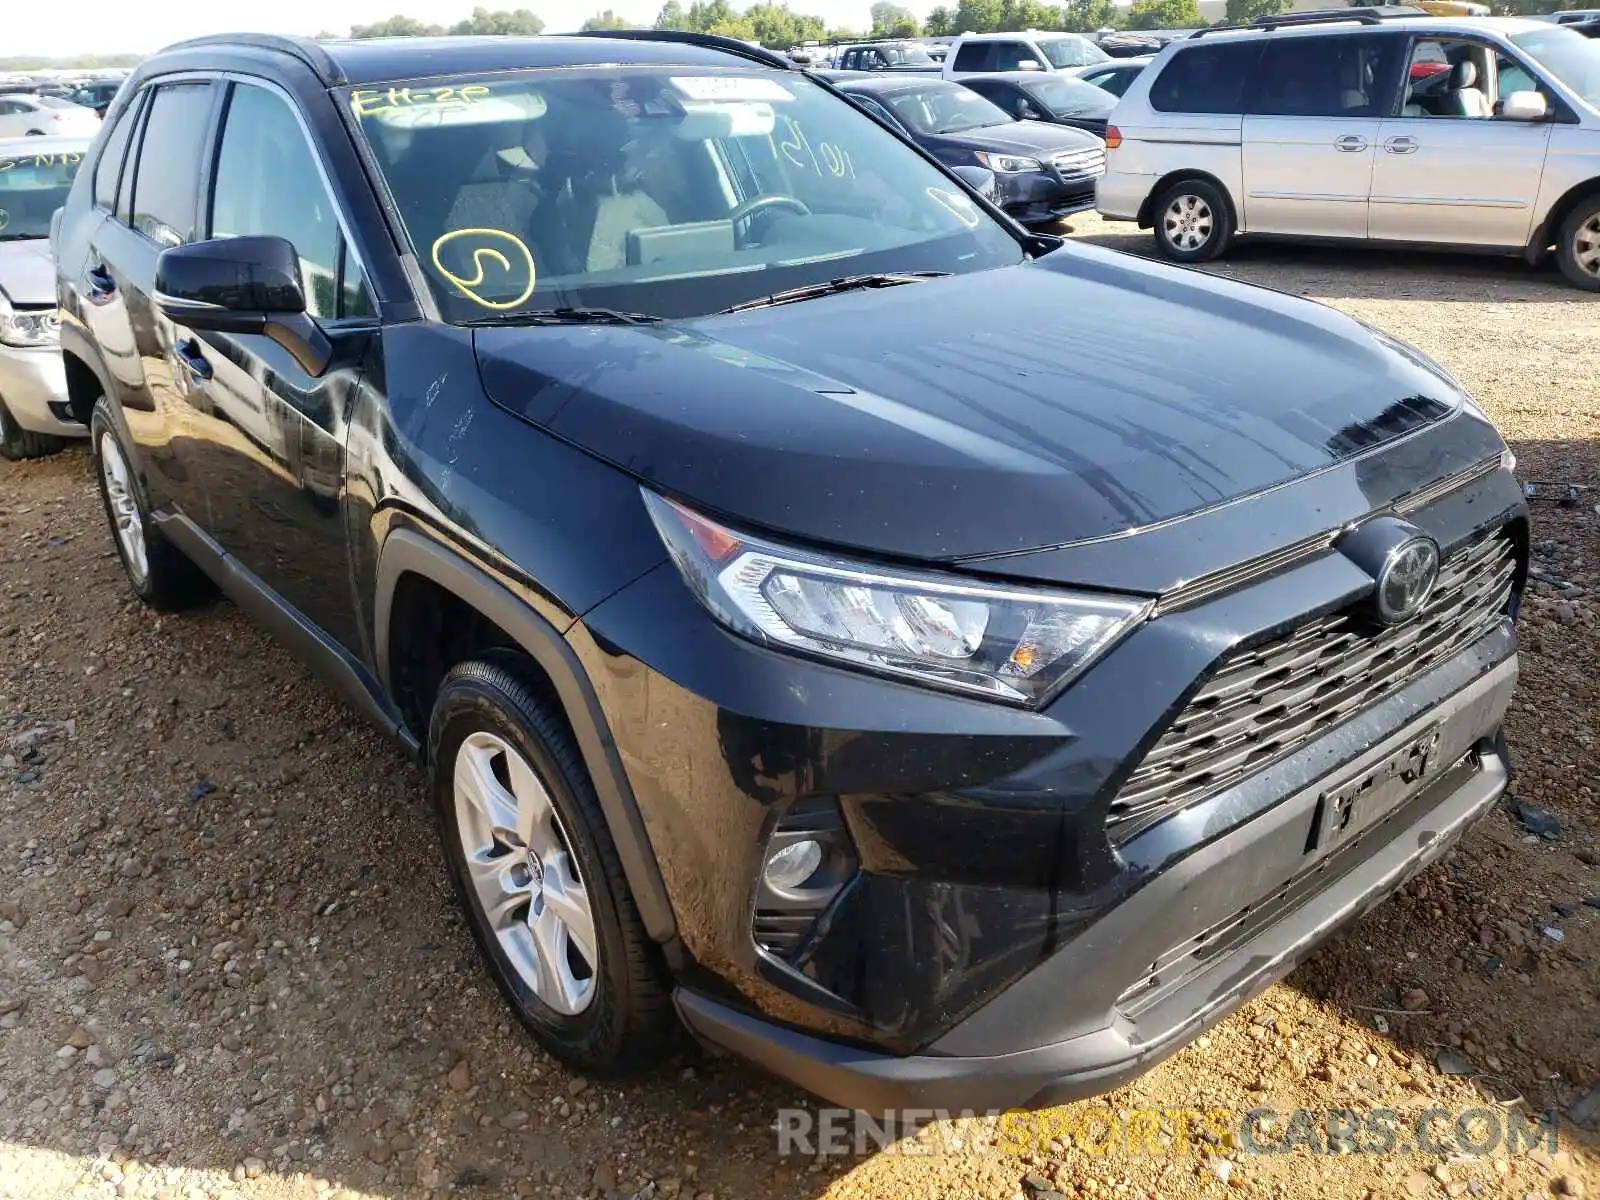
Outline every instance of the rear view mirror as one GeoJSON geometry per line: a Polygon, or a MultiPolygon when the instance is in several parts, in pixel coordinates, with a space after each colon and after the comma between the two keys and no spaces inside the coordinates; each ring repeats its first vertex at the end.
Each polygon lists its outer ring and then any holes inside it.
{"type": "Polygon", "coordinates": [[[290,241],[269,235],[214,239],[172,247],[162,252],[156,263],[155,302],[163,314],[173,322],[191,329],[267,336],[287,349],[310,375],[320,375],[331,358],[331,346],[316,323],[306,315],[298,254],[290,241]]]}
{"type": "Polygon", "coordinates": [[[1509,93],[1503,100],[1500,116],[1508,120],[1533,122],[1546,120],[1549,115],[1549,108],[1545,97],[1539,91],[1526,90],[1509,93]]]}

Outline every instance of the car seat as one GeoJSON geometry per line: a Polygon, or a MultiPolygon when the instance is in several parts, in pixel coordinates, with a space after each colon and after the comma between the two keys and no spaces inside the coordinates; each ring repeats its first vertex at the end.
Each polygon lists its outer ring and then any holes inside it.
{"type": "Polygon", "coordinates": [[[1478,73],[1476,62],[1464,60],[1453,65],[1447,85],[1446,100],[1447,111],[1456,116],[1475,118],[1485,118],[1492,116],[1492,107],[1485,93],[1477,87],[1478,73]]]}

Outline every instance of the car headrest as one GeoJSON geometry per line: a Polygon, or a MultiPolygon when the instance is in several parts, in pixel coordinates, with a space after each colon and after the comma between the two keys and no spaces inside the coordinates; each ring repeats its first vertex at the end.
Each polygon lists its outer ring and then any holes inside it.
{"type": "Polygon", "coordinates": [[[1476,64],[1470,60],[1465,60],[1455,64],[1452,68],[1448,86],[1452,90],[1463,90],[1472,88],[1476,86],[1478,75],[1476,64]]]}

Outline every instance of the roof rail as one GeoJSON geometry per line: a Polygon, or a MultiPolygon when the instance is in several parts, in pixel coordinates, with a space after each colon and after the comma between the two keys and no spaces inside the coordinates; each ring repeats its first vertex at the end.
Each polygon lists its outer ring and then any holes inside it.
{"type": "Polygon", "coordinates": [[[1196,31],[1190,37],[1199,38],[1211,33],[1250,30],[1270,31],[1279,28],[1323,24],[1354,23],[1366,25],[1376,25],[1388,20],[1429,16],[1425,10],[1407,5],[1379,5],[1302,11],[1257,18],[1247,24],[1214,26],[1196,31]]]}
{"type": "Polygon", "coordinates": [[[786,70],[798,70],[797,65],[784,56],[761,47],[754,47],[741,40],[707,33],[662,30],[621,29],[584,31],[576,36],[625,40],[667,42],[699,46],[720,51],[766,65],[786,70]]]}
{"type": "Polygon", "coordinates": [[[258,33],[239,33],[206,35],[174,43],[164,48],[163,52],[209,46],[238,46],[275,51],[295,58],[310,68],[325,86],[339,86],[349,83],[341,68],[321,47],[309,39],[258,33]]]}

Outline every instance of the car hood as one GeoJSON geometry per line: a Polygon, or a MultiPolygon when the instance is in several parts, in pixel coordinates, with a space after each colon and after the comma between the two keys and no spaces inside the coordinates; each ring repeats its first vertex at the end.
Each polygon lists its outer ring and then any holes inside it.
{"type": "Polygon", "coordinates": [[[1023,120],[936,136],[942,140],[985,151],[1049,156],[1056,153],[1100,146],[1100,139],[1082,131],[1043,121],[1023,120]]]}
{"type": "Polygon", "coordinates": [[[14,305],[49,305],[56,301],[54,265],[48,238],[0,241],[0,290],[14,305]]]}
{"type": "Polygon", "coordinates": [[[479,329],[475,338],[484,386],[494,401],[658,488],[732,521],[810,540],[920,560],[977,557],[1107,537],[1208,509],[1343,462],[1457,411],[1461,394],[1442,377],[1351,318],[1307,301],[1090,247],[1068,246],[1026,265],[713,317],[651,325],[479,329]]]}

